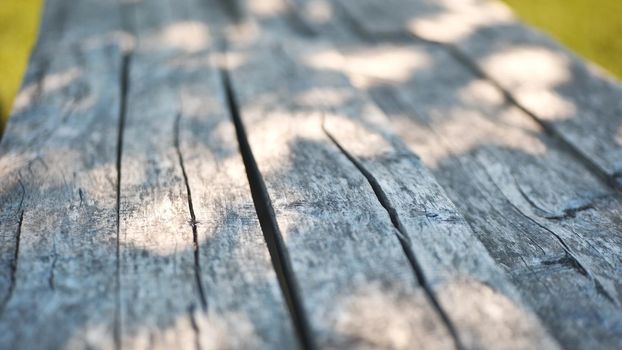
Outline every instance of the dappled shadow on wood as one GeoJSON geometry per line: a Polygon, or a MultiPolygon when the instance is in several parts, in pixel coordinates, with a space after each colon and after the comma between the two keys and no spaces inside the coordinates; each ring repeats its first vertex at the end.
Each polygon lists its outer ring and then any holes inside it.
{"type": "MultiPolygon", "coordinates": [[[[538,343],[554,347],[533,318],[533,311],[563,346],[620,345],[620,197],[567,149],[579,141],[559,142],[487,80],[470,72],[449,51],[431,44],[407,43],[374,46],[358,37],[337,9],[326,2],[305,2],[335,34],[340,53],[324,42],[322,30],[293,42],[302,25],[313,30],[314,22],[294,23],[304,17],[287,7],[235,9],[254,13],[261,31],[286,32],[239,51],[231,47],[227,60],[213,50],[217,43],[199,13],[186,13],[184,20],[156,15],[157,5],[136,17],[144,36],[142,49],[131,53],[120,184],[116,177],[119,117],[122,105],[119,87],[128,37],[114,34],[33,63],[2,146],[0,211],[0,324],[13,331],[0,334],[0,345],[28,347],[45,339],[49,347],[92,346],[111,349],[117,343],[130,347],[196,346],[210,348],[295,346],[296,338],[257,218],[217,69],[229,69],[251,145],[267,186],[315,336],[321,345],[407,348],[411,346],[453,348],[448,325],[433,308],[424,288],[429,287],[468,347],[505,345],[503,339],[520,339],[517,349],[538,343]],[[344,152],[350,152],[379,179],[391,201],[404,200],[398,215],[406,223],[414,252],[429,281],[421,281],[406,257],[398,228],[366,178],[344,152]],[[348,78],[380,105],[388,119],[351,87],[348,78]],[[431,246],[435,234],[451,244],[431,246]],[[404,169],[403,179],[394,179],[393,169],[404,169]],[[589,338],[573,331],[589,326],[589,338]],[[279,62],[279,68],[265,68],[265,62],[279,62]],[[429,168],[443,189],[432,180],[423,165],[429,168]]],[[[508,89],[518,101],[537,115],[541,96],[547,107],[558,107],[547,121],[567,131],[581,115],[572,87],[588,73],[564,57],[542,55],[528,47],[507,51],[493,45],[476,50],[476,60],[490,66],[490,75],[509,74],[508,89]],[[543,66],[542,85],[525,85],[520,64],[514,77],[508,70],[516,59],[531,58],[543,66]]],[[[458,46],[485,31],[475,25],[465,32],[458,28],[445,39],[458,46]]],[[[427,5],[416,16],[434,18],[445,10],[437,5],[427,5]]],[[[598,137],[611,142],[620,126],[615,124],[598,137]]],[[[401,26],[413,21],[409,11],[393,18],[401,26]]],[[[503,22],[484,30],[495,31],[514,26],[503,22]]],[[[603,158],[606,169],[615,152],[603,158]]],[[[422,21],[416,27],[435,26],[422,21]]]]}

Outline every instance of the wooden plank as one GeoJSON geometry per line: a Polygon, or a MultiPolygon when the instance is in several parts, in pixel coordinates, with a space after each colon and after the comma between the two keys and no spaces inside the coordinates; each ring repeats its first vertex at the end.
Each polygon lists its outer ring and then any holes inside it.
{"type": "Polygon", "coordinates": [[[128,54],[124,75],[124,123],[122,127],[119,200],[119,309],[118,340],[121,347],[136,349],[193,348],[198,342],[194,316],[207,308],[202,284],[195,267],[193,232],[189,223],[188,198],[175,144],[175,121],[180,112],[178,90],[183,83],[183,76],[167,65],[168,56],[175,57],[175,50],[167,50],[162,34],[179,19],[179,12],[170,11],[165,1],[149,1],[129,5],[125,9],[127,27],[132,28],[136,38],[136,49],[128,54]]]}
{"type": "Polygon", "coordinates": [[[121,224],[120,231],[121,253],[121,335],[123,348],[258,348],[295,347],[296,341],[285,305],[256,216],[232,124],[229,118],[219,75],[209,52],[211,42],[207,40],[208,28],[187,10],[191,3],[177,3],[177,8],[170,8],[170,2],[151,2],[139,3],[134,9],[138,47],[132,55],[129,68],[127,117],[124,132],[121,190],[121,224]]]}
{"type": "MultiPolygon", "coordinates": [[[[228,114],[224,109],[225,103],[219,76],[212,70],[202,74],[190,70],[192,85],[188,85],[180,98],[183,102],[180,132],[180,151],[183,155],[189,185],[192,190],[194,211],[196,216],[200,246],[202,277],[208,299],[208,324],[200,328],[202,343],[217,348],[295,348],[297,344],[288,312],[275,275],[250,195],[245,169],[239,154],[235,131],[228,114]]],[[[188,63],[196,62],[190,57],[188,63]]]]}
{"type": "Polygon", "coordinates": [[[122,33],[117,4],[82,2],[65,13],[67,3],[51,1],[47,8],[40,42],[2,145],[2,200],[1,225],[2,248],[0,328],[12,331],[0,332],[0,348],[127,347],[259,347],[294,346],[296,341],[255,215],[230,121],[224,111],[223,94],[215,68],[203,48],[178,36],[191,33],[190,39],[203,38],[194,31],[205,29],[193,19],[177,23],[179,12],[160,11],[169,4],[158,2],[142,3],[140,12],[122,11],[143,35],[139,53],[122,52],[132,40],[122,33]],[[188,191],[180,164],[182,153],[189,158],[186,167],[212,171],[208,174],[189,174],[186,182],[195,189],[195,226],[203,264],[201,279],[206,291],[211,292],[208,310],[203,310],[196,288],[193,229],[189,222],[188,191]],[[117,283],[117,131],[124,88],[128,107],[121,185],[121,287],[117,283]],[[209,149],[196,141],[210,135],[209,149]],[[184,139],[175,140],[175,120],[184,139]],[[197,102],[197,95],[215,98],[197,102]]]}
{"type": "Polygon", "coordinates": [[[63,47],[77,44],[96,43],[107,37],[122,35],[122,29],[120,25],[120,12],[116,2],[108,0],[103,1],[87,0],[77,4],[64,0],[45,0],[44,4],[43,15],[40,23],[36,47],[33,49],[32,62],[39,60],[43,51],[60,51],[63,47]],[[101,16],[94,16],[97,12],[101,16]]]}
{"type": "MultiPolygon", "coordinates": [[[[339,76],[315,69],[307,75],[321,77],[315,88],[323,89],[316,103],[331,111],[325,117],[324,128],[347,154],[371,183],[380,201],[390,214],[394,225],[401,234],[403,242],[416,259],[423,280],[428,280],[428,287],[453,323],[466,348],[496,348],[502,346],[511,338],[512,348],[551,348],[555,347],[531,313],[525,307],[516,292],[471,230],[466,222],[421,162],[416,158],[390,129],[388,119],[372,104],[367,95],[356,91],[339,76]],[[502,310],[503,318],[490,312],[492,306],[502,310]],[[332,95],[338,91],[340,96],[337,102],[332,95]]],[[[306,48],[296,50],[295,59],[313,66],[318,63],[313,57],[318,53],[324,63],[334,64],[339,55],[335,49],[321,51],[316,48],[306,48]]]]}
{"type": "Polygon", "coordinates": [[[9,266],[3,264],[2,271],[10,276],[7,284],[2,283],[4,294],[0,314],[0,348],[37,348],[86,347],[96,344],[103,348],[111,347],[114,310],[115,270],[115,181],[116,131],[119,100],[117,88],[121,54],[117,44],[109,43],[104,45],[81,47],[55,52],[53,56],[37,56],[39,74],[31,75],[24,85],[2,143],[1,171],[2,185],[2,256],[12,258],[9,266]]]}
{"type": "Polygon", "coordinates": [[[380,38],[403,37],[405,33],[411,33],[421,38],[447,44],[456,49],[462,59],[508,91],[512,99],[531,114],[549,131],[554,133],[599,175],[605,177],[615,186],[621,187],[622,158],[621,123],[619,116],[622,112],[622,86],[615,80],[591,66],[541,33],[519,23],[507,8],[499,2],[472,0],[468,1],[448,0],[439,1],[419,0],[415,1],[395,0],[384,2],[348,0],[339,2],[352,18],[356,28],[373,37],[380,38]]]}
{"type": "MultiPolygon", "coordinates": [[[[252,150],[264,178],[300,289],[305,310],[311,323],[312,333],[320,347],[419,347],[452,348],[453,344],[447,330],[426,299],[424,292],[419,286],[395,235],[388,216],[376,199],[365,179],[322,131],[320,113],[297,105],[291,95],[304,92],[296,88],[296,80],[283,61],[267,54],[266,49],[234,50],[237,55],[245,56],[247,62],[236,68],[230,66],[233,84],[252,150]]],[[[274,51],[279,48],[266,46],[274,51]]]]}
{"type": "Polygon", "coordinates": [[[619,219],[622,209],[619,195],[572,158],[558,142],[547,135],[542,128],[523,112],[505,101],[502,93],[492,85],[469,72],[444,50],[428,45],[380,45],[372,48],[355,50],[347,54],[346,68],[359,84],[370,92],[379,105],[391,116],[393,124],[410,147],[419,154],[464,214],[471,226],[497,262],[508,272],[524,297],[564,347],[582,349],[619,347],[622,341],[620,301],[620,282],[622,238],[619,219]],[[414,68],[400,77],[372,68],[389,64],[387,57],[408,57],[414,68]],[[367,65],[361,64],[363,57],[367,65]]]}
{"type": "Polygon", "coordinates": [[[119,97],[117,89],[122,50],[120,41],[106,34],[116,28],[118,16],[113,7],[85,0],[70,8],[61,17],[51,3],[46,8],[41,35],[54,35],[55,46],[37,45],[21,90],[17,98],[0,149],[1,216],[0,233],[2,240],[0,251],[0,329],[12,331],[0,332],[0,348],[34,348],[87,347],[95,343],[104,348],[111,347],[114,309],[115,233],[115,163],[119,97]],[[102,33],[101,37],[87,42],[86,30],[66,24],[93,10],[109,19],[105,22],[94,22],[89,29],[102,33]]]}
{"type": "MultiPolygon", "coordinates": [[[[348,330],[354,344],[365,344],[365,339],[377,339],[376,346],[385,346],[398,338],[369,328],[370,316],[387,315],[393,327],[399,320],[413,324],[411,311],[429,318],[437,310],[423,302],[411,261],[407,260],[404,249],[418,257],[414,264],[421,264],[421,273],[427,277],[432,292],[425,297],[436,299],[441,310],[449,316],[444,325],[456,330],[461,342],[468,348],[500,346],[502,339],[512,338],[515,348],[543,347],[552,349],[556,346],[520,302],[493,262],[435,183],[408,151],[393,144],[396,138],[370,131],[383,125],[370,123],[383,116],[351,88],[339,73],[305,68],[312,63],[304,60],[317,52],[318,47],[308,42],[298,42],[281,31],[277,43],[268,39],[245,49],[235,48],[232,53],[243,63],[231,67],[234,88],[252,149],[263,175],[299,282],[305,308],[321,347],[345,344],[337,332],[341,326],[333,320],[349,319],[351,314],[367,310],[348,330]],[[408,237],[395,226],[369,180],[347,156],[360,160],[364,167],[370,170],[395,206],[408,237]],[[395,290],[368,291],[380,278],[384,285],[396,284],[396,276],[404,297],[395,298],[395,290]],[[486,312],[491,305],[503,310],[505,318],[496,318],[486,312]],[[321,272],[315,271],[316,261],[330,261],[321,272]],[[370,297],[370,291],[374,296],[374,304],[363,306],[360,302],[370,297]],[[360,261],[360,256],[373,256],[374,263],[360,261]],[[412,304],[395,308],[403,299],[408,299],[412,304]],[[326,118],[326,130],[322,128],[322,117],[326,118]],[[458,302],[460,298],[468,298],[470,303],[458,302]],[[401,283],[410,276],[407,288],[401,283]],[[329,285],[324,282],[328,277],[334,282],[329,285]],[[515,333],[509,334],[503,330],[513,329],[515,333]],[[363,299],[358,293],[368,294],[363,299]]],[[[412,340],[435,341],[436,334],[414,334],[412,340]]]]}

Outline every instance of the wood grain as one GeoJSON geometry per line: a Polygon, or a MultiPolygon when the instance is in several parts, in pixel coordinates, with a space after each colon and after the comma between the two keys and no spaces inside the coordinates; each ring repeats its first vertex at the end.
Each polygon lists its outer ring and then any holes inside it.
{"type": "Polygon", "coordinates": [[[169,348],[296,347],[296,340],[254,211],[232,125],[225,108],[224,93],[213,57],[205,50],[212,41],[186,41],[169,39],[207,30],[187,8],[189,2],[173,11],[168,1],[138,3],[122,7],[112,2],[106,7],[86,2],[65,13],[66,3],[48,2],[39,46],[33,57],[29,72],[2,146],[2,240],[2,296],[0,328],[13,331],[1,332],[0,348],[119,348],[169,348]],[[119,240],[117,244],[117,204],[120,211],[119,240]],[[195,197],[192,214],[189,205],[193,188],[195,197]]]}
{"type": "Polygon", "coordinates": [[[203,0],[82,1],[47,0],[38,41],[0,148],[0,348],[195,349],[265,348],[337,348],[532,349],[621,347],[622,199],[600,176],[615,181],[621,164],[617,138],[619,86],[542,37],[521,26],[494,5],[453,1],[331,2],[327,0],[273,0],[264,2],[203,0]],[[538,61],[527,73],[512,58],[538,61]],[[444,45],[413,44],[412,33],[444,45]],[[409,44],[373,46],[381,40],[404,41],[409,44]]]}
{"type": "Polygon", "coordinates": [[[413,346],[452,348],[453,343],[441,321],[428,302],[402,251],[389,218],[364,178],[323,132],[321,125],[321,112],[300,104],[293,96],[303,94],[306,84],[297,88],[293,73],[282,61],[279,65],[265,64],[276,60],[265,51],[236,49],[235,54],[248,56],[248,61],[236,68],[230,67],[233,87],[238,100],[240,113],[248,134],[248,138],[274,207],[278,224],[287,248],[312,329],[319,347],[325,348],[352,347],[388,347],[403,348],[413,346]],[[385,333],[385,327],[391,327],[392,333],[385,333]]]}
{"type": "Polygon", "coordinates": [[[520,110],[505,101],[501,92],[492,85],[469,72],[443,50],[428,45],[381,46],[350,52],[351,63],[364,56],[369,60],[380,59],[392,52],[408,53],[428,63],[411,73],[406,81],[396,81],[386,76],[381,80],[372,70],[367,75],[360,65],[350,65],[350,73],[367,87],[380,106],[390,115],[395,126],[412,150],[420,154],[466,217],[471,226],[500,266],[504,267],[525,298],[564,346],[569,348],[618,347],[622,338],[618,326],[620,319],[620,230],[618,218],[622,207],[618,194],[602,182],[564,150],[564,146],[546,134],[543,129],[520,110]]]}
{"type": "MultiPolygon", "coordinates": [[[[410,152],[400,145],[397,138],[381,132],[389,123],[364,94],[357,93],[339,72],[309,68],[315,63],[314,54],[332,64],[336,58],[321,50],[330,46],[297,41],[277,27],[263,26],[262,40],[245,50],[233,49],[234,57],[242,57],[240,66],[231,67],[235,90],[239,95],[240,112],[248,131],[250,143],[264,177],[297,274],[306,278],[299,282],[315,332],[327,332],[324,327],[335,329],[330,324],[331,318],[346,316],[316,317],[326,302],[316,301],[314,294],[323,293],[316,285],[309,285],[306,279],[316,279],[307,261],[310,247],[308,232],[314,232],[315,237],[333,236],[332,231],[348,231],[357,224],[330,215],[323,209],[325,198],[347,196],[339,192],[330,193],[336,185],[311,185],[328,177],[364,177],[363,183],[348,186],[350,192],[362,193],[349,201],[349,212],[384,210],[381,227],[374,229],[390,232],[403,247],[400,256],[415,255],[417,261],[402,261],[402,268],[421,269],[420,274],[428,276],[423,282],[432,292],[426,296],[440,299],[440,308],[450,316],[445,325],[458,330],[460,341],[468,348],[493,347],[509,337],[516,348],[555,347],[533,316],[523,309],[513,290],[439,187],[410,152]],[[503,309],[506,317],[502,320],[485,313],[490,304],[503,309]],[[351,164],[334,163],[341,157],[333,154],[335,146],[351,164]],[[320,219],[313,219],[312,215],[333,220],[333,225],[327,228],[320,219]],[[459,307],[458,298],[471,300],[466,308],[459,307]],[[352,164],[356,170],[345,176],[340,168],[352,170],[352,164]],[[317,168],[330,169],[318,178],[317,168]],[[370,191],[376,198],[361,200],[370,191]],[[261,88],[265,81],[271,83],[271,89],[261,88]],[[513,334],[503,333],[502,329],[514,329],[513,334]],[[394,214],[400,216],[400,224],[396,225],[394,214]],[[378,197],[378,185],[385,194],[378,197]],[[320,161],[330,155],[331,161],[320,161]],[[271,34],[277,37],[273,42],[270,38],[271,34]],[[487,329],[486,335],[478,331],[487,329]],[[307,180],[298,180],[299,175],[307,180]]],[[[358,264],[342,253],[330,253],[331,259],[337,256],[344,260],[330,264],[356,269],[358,264]]],[[[357,336],[370,332],[362,319],[359,326],[350,331],[357,336]]],[[[332,344],[339,339],[331,335],[319,344],[332,344]]],[[[329,254],[312,248],[317,259],[329,254]]],[[[378,277],[363,270],[369,283],[378,277]]],[[[334,314],[350,312],[330,306],[334,314]]],[[[385,304],[396,303],[387,295],[385,304]]],[[[391,260],[381,259],[386,264],[397,258],[392,254],[391,260]]],[[[338,295],[344,293],[337,290],[329,293],[338,295]]],[[[356,249],[372,249],[361,245],[356,249]]],[[[391,314],[391,318],[407,316],[391,314]]]]}
{"type": "Polygon", "coordinates": [[[620,136],[622,125],[620,121],[622,88],[618,82],[584,61],[543,34],[522,24],[514,18],[509,9],[499,2],[448,0],[438,1],[420,0],[414,1],[394,0],[382,2],[352,0],[335,3],[344,8],[355,24],[355,28],[372,38],[392,40],[409,33],[423,39],[441,43],[451,48],[466,65],[480,72],[509,93],[510,99],[528,112],[549,132],[553,133],[598,175],[604,177],[615,187],[620,187],[620,174],[622,167],[622,150],[620,136]]]}
{"type": "Polygon", "coordinates": [[[115,273],[115,217],[116,213],[115,184],[116,128],[118,120],[119,93],[110,86],[117,86],[121,60],[120,50],[114,44],[100,47],[80,48],[54,55],[38,80],[27,81],[22,93],[28,93],[29,86],[34,92],[28,98],[28,106],[17,106],[2,143],[2,217],[3,257],[14,257],[9,266],[3,265],[1,269],[11,275],[9,284],[2,284],[4,295],[0,323],[1,332],[0,348],[65,347],[85,347],[95,344],[103,348],[111,347],[114,309],[115,273]]]}
{"type": "Polygon", "coordinates": [[[2,215],[0,233],[2,240],[0,274],[3,278],[0,284],[0,348],[36,348],[87,347],[95,344],[102,348],[112,348],[115,279],[115,181],[116,128],[118,121],[119,93],[117,89],[121,64],[122,46],[118,39],[108,35],[118,25],[118,17],[113,8],[85,0],[59,16],[57,3],[46,6],[44,21],[50,30],[42,30],[42,37],[54,38],[54,47],[43,38],[34,53],[21,91],[16,100],[1,148],[2,215]],[[96,12],[109,18],[106,22],[95,22],[88,28],[74,27],[71,35],[59,27],[74,21],[79,22],[82,15],[92,16],[96,12]],[[89,29],[101,36],[87,42],[89,29]]]}
{"type": "Polygon", "coordinates": [[[129,348],[256,348],[295,347],[296,341],[254,210],[231,121],[225,107],[224,92],[211,50],[207,26],[196,21],[189,3],[178,3],[167,12],[160,11],[173,3],[144,2],[133,9],[138,46],[131,58],[128,88],[127,118],[124,131],[121,191],[121,326],[122,346],[129,348]]]}

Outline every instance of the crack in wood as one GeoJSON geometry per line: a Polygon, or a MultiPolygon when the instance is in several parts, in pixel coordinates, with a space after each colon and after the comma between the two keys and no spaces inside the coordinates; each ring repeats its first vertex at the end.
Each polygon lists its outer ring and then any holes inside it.
{"type": "Polygon", "coordinates": [[[55,290],[56,286],[55,285],[55,270],[58,259],[58,255],[56,247],[56,242],[54,239],[53,244],[53,252],[52,250],[53,256],[53,260],[50,268],[50,272],[48,278],[48,284],[50,288],[50,289],[55,290]]]}
{"type": "Polygon", "coordinates": [[[13,259],[10,266],[10,285],[7,293],[4,299],[0,303],[0,316],[4,311],[6,306],[12,297],[15,287],[16,281],[16,277],[18,261],[22,228],[24,212],[25,211],[21,210],[15,237],[16,241],[13,259]]]}
{"type": "Polygon", "coordinates": [[[454,45],[427,39],[421,37],[411,33],[412,37],[419,41],[440,47],[444,49],[459,62],[477,76],[485,80],[496,88],[503,96],[508,103],[517,108],[528,116],[539,125],[540,125],[545,133],[559,145],[558,149],[562,150],[587,168],[587,170],[610,187],[618,191],[622,191],[622,182],[616,173],[610,173],[601,167],[596,163],[587,155],[565,138],[560,132],[556,130],[552,123],[546,121],[539,117],[533,112],[517,100],[508,89],[504,88],[498,81],[484,71],[470,58],[461,49],[454,45]]]}
{"type": "Polygon", "coordinates": [[[180,146],[179,135],[180,137],[180,127],[181,113],[178,113],[175,119],[174,126],[174,145],[178,158],[179,163],[182,173],[187,194],[187,200],[190,217],[189,223],[192,229],[193,239],[194,267],[194,272],[201,305],[203,311],[207,313],[208,307],[207,297],[204,288],[201,276],[200,251],[198,237],[197,222],[193,204],[191,190],[180,146]]]}
{"type": "Polygon", "coordinates": [[[284,242],[277,222],[275,213],[261,173],[256,162],[247,138],[232,84],[227,69],[220,69],[222,84],[226,94],[228,110],[234,125],[241,155],[245,167],[253,201],[257,215],[280,287],[287,304],[300,344],[303,349],[316,349],[317,347],[313,338],[310,324],[302,300],[287,248],[284,242]]]}
{"type": "Polygon", "coordinates": [[[119,76],[120,86],[119,123],[118,128],[117,143],[116,166],[117,177],[116,182],[116,297],[113,334],[115,347],[117,350],[121,349],[120,319],[121,279],[120,272],[121,268],[120,245],[120,212],[121,190],[122,167],[123,139],[127,110],[127,97],[129,90],[129,72],[132,54],[131,52],[127,52],[122,57],[120,77],[119,76]]]}
{"type": "MultiPolygon", "coordinates": [[[[555,232],[525,213],[519,208],[508,198],[505,195],[503,196],[509,205],[513,207],[516,211],[518,213],[534,224],[552,235],[560,244],[568,258],[574,260],[573,265],[578,267],[576,270],[580,273],[588,277],[594,284],[596,291],[615,306],[620,307],[619,303],[616,300],[604,287],[598,278],[593,275],[581,262],[575,255],[572,250],[558,233],[555,232]],[[583,270],[586,273],[582,273],[583,270]]],[[[492,176],[488,171],[485,166],[482,166],[486,175],[499,192],[500,193],[504,193],[499,186],[494,180],[492,176]]]]}
{"type": "Polygon", "coordinates": [[[547,219],[554,220],[563,220],[573,218],[575,218],[577,213],[588,210],[594,209],[594,201],[607,196],[598,196],[594,198],[589,200],[588,203],[572,206],[562,209],[561,212],[553,213],[544,209],[537,204],[523,189],[520,185],[517,179],[512,175],[511,175],[518,191],[523,198],[527,202],[535,209],[540,212],[538,215],[547,219]]]}
{"type": "Polygon", "coordinates": [[[344,22],[348,24],[349,30],[361,40],[366,42],[375,43],[381,42],[386,43],[402,43],[411,41],[423,43],[439,47],[445,50],[466,68],[476,75],[494,86],[503,96],[506,101],[527,115],[544,129],[546,134],[558,143],[559,148],[581,163],[593,174],[610,187],[618,191],[622,191],[622,171],[610,172],[600,166],[587,155],[565,138],[563,134],[556,130],[553,124],[539,117],[515,98],[509,90],[505,88],[495,79],[480,68],[477,63],[473,60],[458,47],[452,44],[426,38],[407,30],[403,31],[387,33],[370,33],[361,25],[357,19],[338,2],[333,2],[344,22]]]}
{"type": "Polygon", "coordinates": [[[195,306],[194,304],[189,307],[188,311],[188,315],[192,329],[193,329],[195,337],[195,349],[197,350],[201,350],[202,348],[200,340],[200,332],[195,316],[195,306]]]}
{"type": "Polygon", "coordinates": [[[382,207],[386,210],[391,222],[396,230],[396,235],[401,246],[412,268],[418,283],[421,285],[428,300],[440,317],[451,336],[455,346],[459,350],[465,349],[455,326],[437,299],[418,261],[412,248],[412,243],[404,226],[401,222],[397,212],[376,178],[365,168],[363,164],[345,149],[325,127],[324,118],[322,118],[321,126],[324,133],[340,151],[360,172],[365,177],[372,189],[382,207]]]}

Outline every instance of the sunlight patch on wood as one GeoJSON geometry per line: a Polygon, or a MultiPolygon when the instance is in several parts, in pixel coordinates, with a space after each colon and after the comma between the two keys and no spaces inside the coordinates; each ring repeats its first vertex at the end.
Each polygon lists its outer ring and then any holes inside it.
{"type": "MultiPolygon", "coordinates": [[[[339,53],[333,50],[326,50],[313,55],[306,60],[308,65],[317,69],[327,69],[342,72],[346,72],[351,75],[363,75],[377,79],[388,80],[396,82],[405,82],[416,72],[430,66],[431,62],[428,56],[420,50],[403,47],[397,47],[391,50],[370,48],[368,49],[360,49],[347,53],[346,59],[339,53]]],[[[374,82],[367,80],[360,80],[365,89],[374,82]]]]}
{"type": "Polygon", "coordinates": [[[14,109],[13,113],[15,114],[21,112],[33,102],[33,99],[36,99],[43,95],[49,94],[66,87],[70,85],[75,81],[80,78],[81,74],[80,69],[74,67],[61,72],[50,74],[46,76],[42,82],[32,83],[22,89],[15,99],[14,109]]]}
{"type": "Polygon", "coordinates": [[[456,42],[466,39],[482,27],[510,23],[514,20],[512,14],[506,7],[493,2],[475,5],[470,1],[445,0],[441,2],[443,9],[438,15],[415,17],[409,21],[408,28],[414,33],[427,39],[445,42],[456,42]]]}
{"type": "Polygon", "coordinates": [[[558,88],[571,81],[572,77],[567,59],[561,55],[539,47],[520,46],[495,53],[484,60],[482,64],[485,71],[494,76],[503,76],[504,85],[515,92],[515,96],[528,108],[539,112],[539,117],[548,120],[562,120],[570,118],[577,111],[574,103],[555,91],[558,88]]]}
{"type": "Polygon", "coordinates": [[[528,349],[536,347],[542,349],[556,349],[560,348],[548,336],[532,312],[528,311],[507,296],[483,283],[477,281],[465,276],[455,278],[450,282],[437,289],[438,297],[451,310],[455,321],[464,325],[471,331],[462,333],[462,339],[468,348],[499,349],[528,349]],[[507,339],[514,339],[508,343],[507,339]],[[523,335],[517,338],[517,334],[523,335]]]}

